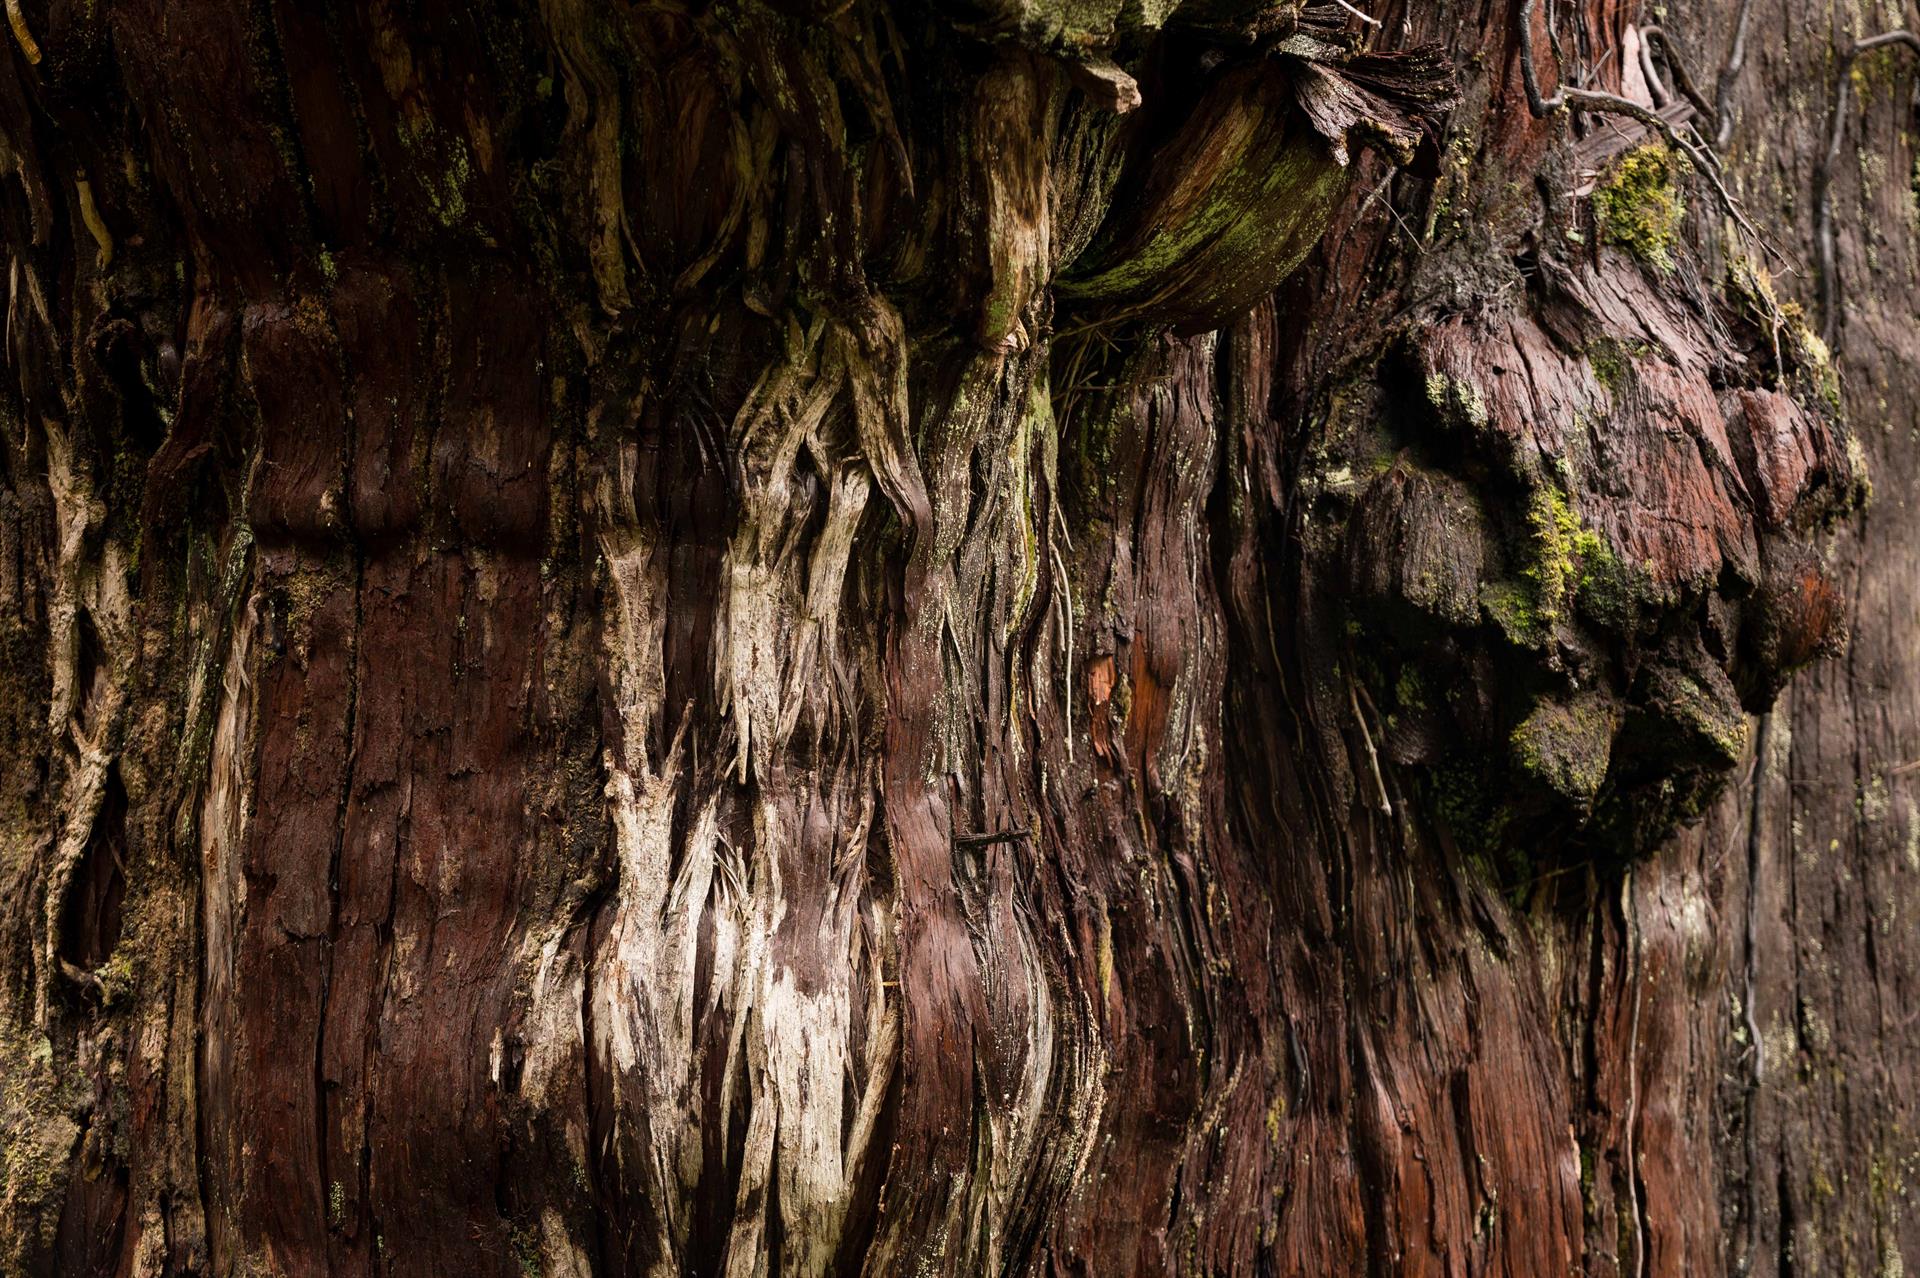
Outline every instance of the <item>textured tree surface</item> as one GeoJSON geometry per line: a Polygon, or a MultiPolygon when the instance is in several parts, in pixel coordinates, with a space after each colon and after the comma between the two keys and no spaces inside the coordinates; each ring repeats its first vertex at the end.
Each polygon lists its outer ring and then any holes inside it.
{"type": "Polygon", "coordinates": [[[10,1274],[1898,1275],[1920,1262],[1920,1113],[1920,517],[1920,351],[1913,50],[1893,1],[1709,0],[1262,4],[1233,0],[544,0],[514,4],[10,0],[0,99],[0,233],[8,256],[0,479],[0,1271],[10,1274]]]}

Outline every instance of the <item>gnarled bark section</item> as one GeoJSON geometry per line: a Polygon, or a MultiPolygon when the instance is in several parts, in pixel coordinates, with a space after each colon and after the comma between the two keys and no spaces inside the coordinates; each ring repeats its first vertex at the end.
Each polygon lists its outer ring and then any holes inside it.
{"type": "MultiPolygon", "coordinates": [[[[1343,6],[1176,4],[594,6],[563,0],[474,14],[121,0],[98,8],[10,6],[16,40],[0,95],[11,271],[0,594],[13,603],[0,708],[5,964],[0,987],[5,1263],[21,1272],[497,1274],[1663,1272],[1718,1262],[1717,1194],[1678,1106],[1734,1059],[1726,1043],[1691,1041],[1685,1001],[1642,996],[1676,952],[1703,1004],[1733,977],[1660,851],[1751,753],[1746,720],[1837,638],[1843,608],[1814,542],[1861,494],[1826,354],[1734,244],[1654,220],[1596,224],[1569,140],[1527,115],[1517,79],[1460,55],[1516,46],[1502,15],[1390,14],[1372,46],[1343,6]]],[[[1580,6],[1582,41],[1618,19],[1580,6]]]]}

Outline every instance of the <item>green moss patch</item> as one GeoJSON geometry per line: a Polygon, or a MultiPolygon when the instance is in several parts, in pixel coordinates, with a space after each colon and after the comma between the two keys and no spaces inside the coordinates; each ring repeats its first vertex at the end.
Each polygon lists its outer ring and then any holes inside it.
{"type": "Polygon", "coordinates": [[[1606,776],[1617,719],[1615,706],[1608,697],[1595,693],[1566,700],[1542,700],[1514,730],[1510,738],[1511,757],[1516,767],[1565,798],[1583,807],[1592,802],[1606,776]]]}
{"type": "Polygon", "coordinates": [[[1662,143],[1641,146],[1625,155],[1592,199],[1601,237],[1659,270],[1671,270],[1685,204],[1677,182],[1687,169],[1685,161],[1662,143]]]}
{"type": "Polygon", "coordinates": [[[1526,537],[1519,554],[1520,567],[1516,578],[1490,584],[1481,591],[1481,605],[1512,642],[1522,646],[1537,646],[1547,640],[1556,624],[1566,617],[1578,593],[1609,585],[1617,575],[1617,562],[1605,538],[1584,523],[1564,493],[1549,482],[1540,482],[1530,494],[1526,514],[1526,537]]]}

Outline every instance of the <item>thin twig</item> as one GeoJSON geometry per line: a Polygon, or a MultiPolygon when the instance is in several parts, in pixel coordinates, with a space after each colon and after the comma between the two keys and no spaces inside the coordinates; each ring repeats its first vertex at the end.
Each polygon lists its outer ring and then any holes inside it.
{"type": "Polygon", "coordinates": [[[1731,140],[1733,125],[1731,106],[1732,91],[1744,66],[1746,45],[1751,9],[1751,0],[1742,0],[1727,55],[1716,81],[1715,109],[1713,115],[1715,122],[1714,147],[1723,149],[1731,140]]]}
{"type": "Polygon", "coordinates": [[[1652,42],[1641,33],[1637,43],[1638,60],[1647,89],[1655,109],[1665,108],[1671,99],[1659,75],[1652,52],[1652,42]]]}
{"type": "Polygon", "coordinates": [[[1677,127],[1650,108],[1615,94],[1561,85],[1550,99],[1542,94],[1534,61],[1531,24],[1537,0],[1521,0],[1518,25],[1523,84],[1531,113],[1540,119],[1564,109],[1628,116],[1659,132],[1675,150],[1679,151],[1710,184],[1724,209],[1756,242],[1764,243],[1759,232],[1723,183],[1717,159],[1703,141],[1696,143],[1688,141],[1677,127]]]}
{"type": "MultiPolygon", "coordinates": [[[[1415,236],[1389,198],[1379,201],[1390,215],[1416,251],[1422,246],[1419,238],[1415,236]]],[[[1380,197],[1398,173],[1390,170],[1380,184],[1374,188],[1360,206],[1362,212],[1380,197]]],[[[1358,220],[1357,216],[1353,223],[1349,223],[1348,232],[1358,220]]],[[[1343,231],[1342,248],[1346,237],[1343,231]]]]}
{"type": "Polygon", "coordinates": [[[1346,0],[1334,0],[1340,7],[1367,24],[1377,28],[1381,25],[1380,21],[1362,11],[1346,0]]]}
{"type": "Polygon", "coordinates": [[[1655,39],[1660,43],[1676,89],[1693,105],[1703,120],[1716,119],[1716,111],[1698,90],[1675,43],[1665,30],[1657,26],[1647,26],[1640,29],[1644,47],[1649,49],[1655,39]]]}
{"type": "Polygon", "coordinates": [[[1351,707],[1363,739],[1379,799],[1379,811],[1390,819],[1393,815],[1393,809],[1385,784],[1374,743],[1356,693],[1357,681],[1350,672],[1347,679],[1351,707]]]}

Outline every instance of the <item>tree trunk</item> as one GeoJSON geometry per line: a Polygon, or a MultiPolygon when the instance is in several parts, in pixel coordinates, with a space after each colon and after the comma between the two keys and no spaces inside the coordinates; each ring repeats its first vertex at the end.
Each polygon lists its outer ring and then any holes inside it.
{"type": "Polygon", "coordinates": [[[0,203],[9,262],[0,523],[0,1269],[22,1274],[1289,1274],[1897,1274],[1920,1259],[1906,1182],[1920,1156],[1920,931],[1920,528],[1902,495],[1920,476],[1910,49],[1852,42],[1900,24],[1897,10],[1675,0],[1656,14],[1601,0],[1439,6],[1027,0],[436,5],[9,0],[0,203]]]}

